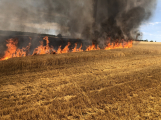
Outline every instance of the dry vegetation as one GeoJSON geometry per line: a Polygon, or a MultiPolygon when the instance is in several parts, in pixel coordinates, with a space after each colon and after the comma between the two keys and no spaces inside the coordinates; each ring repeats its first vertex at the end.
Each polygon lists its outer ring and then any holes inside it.
{"type": "Polygon", "coordinates": [[[41,55],[30,57],[10,59],[6,61],[0,61],[0,120],[12,120],[19,119],[34,120],[38,119],[47,120],[60,120],[58,119],[71,120],[79,119],[86,120],[107,120],[120,119],[124,120],[126,119],[130,120],[149,119],[161,119],[161,51],[160,49],[161,45],[145,44],[139,44],[135,43],[134,47],[129,49],[104,50],[96,51],[63,54],[57,55],[41,55]]]}

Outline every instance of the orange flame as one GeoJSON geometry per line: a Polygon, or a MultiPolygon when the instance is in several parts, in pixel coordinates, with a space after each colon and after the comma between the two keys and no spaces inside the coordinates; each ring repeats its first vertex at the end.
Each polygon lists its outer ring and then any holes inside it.
{"type": "MultiPolygon", "coordinates": [[[[29,45],[25,48],[19,49],[17,48],[18,40],[11,39],[7,40],[7,45],[6,43],[7,49],[5,52],[5,54],[2,59],[0,59],[1,60],[6,60],[10,58],[17,57],[23,57],[28,55],[31,43],[29,43],[29,45]]],[[[53,47],[49,47],[49,41],[47,36],[43,38],[46,42],[46,46],[43,46],[43,41],[40,41],[40,46],[39,46],[36,48],[34,50],[32,55],[41,54],[53,54],[51,53],[58,54],[66,53],[70,52],[69,50],[69,46],[71,45],[69,41],[68,44],[63,48],[65,49],[61,49],[61,45],[56,52],[53,47]]],[[[127,48],[131,48],[132,46],[133,41],[132,40],[127,42],[123,41],[123,43],[117,43],[119,42],[113,43],[108,43],[106,47],[103,49],[107,50],[112,49],[127,48]]],[[[92,45],[87,47],[86,51],[96,50],[100,50],[99,46],[97,44],[97,48],[92,42],[92,45]]],[[[78,49],[77,47],[77,43],[75,43],[75,47],[73,48],[71,52],[79,52],[83,51],[82,48],[82,43],[81,45],[78,49]]],[[[30,39],[31,41],[31,38],[30,39]]]]}
{"type": "Polygon", "coordinates": [[[69,41],[68,43],[69,44],[65,46],[65,48],[60,52],[63,53],[68,53],[69,51],[69,46],[71,45],[69,41]]]}
{"type": "Polygon", "coordinates": [[[75,46],[73,50],[72,48],[72,52],[77,52],[77,43],[75,43],[75,46]]]}
{"type": "Polygon", "coordinates": [[[33,55],[38,54],[49,54],[52,50],[53,49],[49,47],[49,42],[48,37],[46,37],[42,38],[46,41],[46,46],[43,46],[43,41],[40,41],[40,43],[41,45],[37,47],[39,48],[35,48],[33,54],[33,55]]]}
{"type": "Polygon", "coordinates": [[[125,41],[122,43],[114,43],[116,44],[112,43],[111,45],[109,42],[105,48],[105,50],[113,49],[124,48],[131,48],[132,46],[133,41],[131,40],[132,41],[125,42],[125,41]]]}
{"type": "Polygon", "coordinates": [[[92,43],[92,45],[88,47],[87,47],[86,51],[96,50],[100,50],[99,46],[97,44],[97,49],[95,45],[95,44],[92,43]]]}
{"type": "Polygon", "coordinates": [[[0,59],[1,60],[6,60],[10,58],[17,57],[25,57],[28,53],[31,43],[29,43],[29,45],[25,48],[19,49],[17,48],[18,40],[11,39],[7,40],[7,45],[6,43],[7,49],[5,52],[5,54],[2,59],[0,59]]]}
{"type": "Polygon", "coordinates": [[[72,48],[72,52],[79,52],[83,51],[82,48],[82,43],[81,45],[77,50],[77,43],[75,43],[75,46],[73,50],[72,48]]]}
{"type": "Polygon", "coordinates": [[[57,51],[57,54],[66,53],[70,52],[69,51],[70,42],[68,42],[68,46],[67,44],[62,51],[61,47],[60,45],[57,51]]]}
{"type": "Polygon", "coordinates": [[[84,51],[82,49],[82,43],[80,47],[78,50],[78,52],[84,51]]]}

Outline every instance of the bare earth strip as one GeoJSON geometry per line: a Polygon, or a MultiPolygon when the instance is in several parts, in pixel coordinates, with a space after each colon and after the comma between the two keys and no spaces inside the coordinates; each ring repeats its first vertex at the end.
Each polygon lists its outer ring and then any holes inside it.
{"type": "Polygon", "coordinates": [[[77,119],[86,120],[131,120],[148,119],[157,120],[161,119],[161,55],[160,44],[151,44],[135,43],[134,47],[129,49],[120,49],[103,51],[105,50],[76,53],[72,53],[60,55],[46,55],[22,58],[16,58],[5,61],[0,61],[0,120],[12,120],[19,119],[34,120],[38,119],[47,120],[73,120],[77,119]]]}

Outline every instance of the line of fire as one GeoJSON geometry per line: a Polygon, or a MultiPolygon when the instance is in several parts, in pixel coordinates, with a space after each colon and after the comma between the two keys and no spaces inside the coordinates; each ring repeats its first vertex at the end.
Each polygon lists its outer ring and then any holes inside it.
{"type": "Polygon", "coordinates": [[[4,53],[2,53],[3,56],[0,60],[6,60],[10,58],[17,57],[22,57],[35,55],[48,54],[59,54],[73,52],[78,52],[87,51],[104,49],[105,50],[115,49],[124,48],[131,48],[132,46],[132,39],[131,41],[127,41],[121,40],[122,41],[117,40],[116,42],[108,42],[104,48],[100,48],[98,44],[93,42],[91,45],[86,45],[89,43],[85,43],[84,40],[80,39],[75,39],[67,37],[62,37],[60,34],[56,36],[54,35],[39,34],[19,32],[10,32],[11,35],[7,36],[5,36],[9,34],[1,30],[1,39],[7,39],[5,43],[3,44],[6,44],[6,49],[4,53]],[[25,43],[22,48],[17,47],[20,46],[18,45],[24,43],[26,42],[27,45],[25,47],[25,43]],[[28,41],[28,45],[27,43],[28,41]]]}
{"type": "MultiPolygon", "coordinates": [[[[105,41],[103,46],[99,46],[98,38],[97,37],[93,37],[90,42],[86,42],[86,40],[79,38],[74,38],[66,36],[62,36],[61,34],[56,35],[40,34],[26,32],[8,31],[2,31],[1,29],[0,34],[0,40],[5,41],[2,46],[6,46],[5,49],[0,52],[0,60],[6,60],[10,58],[17,57],[21,57],[37,55],[46,54],[59,54],[73,52],[80,52],[87,51],[104,49],[105,50],[115,49],[126,48],[131,48],[133,43],[133,40],[124,40],[123,37],[115,38],[114,38],[110,36],[105,41]]],[[[97,18],[99,14],[99,10],[98,6],[100,3],[100,1],[96,0],[94,2],[94,13],[93,15],[94,19],[93,28],[96,28],[97,18]]],[[[97,36],[97,31],[93,31],[93,36],[97,36]]],[[[137,33],[136,39],[137,39],[139,35],[137,33]]]]}

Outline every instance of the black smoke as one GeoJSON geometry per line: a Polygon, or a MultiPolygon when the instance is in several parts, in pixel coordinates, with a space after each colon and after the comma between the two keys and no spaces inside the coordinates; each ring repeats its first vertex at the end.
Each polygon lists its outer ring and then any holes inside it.
{"type": "Polygon", "coordinates": [[[70,36],[76,38],[81,38],[87,41],[93,40],[99,42],[100,44],[104,44],[104,41],[110,38],[111,40],[122,39],[128,40],[129,39],[137,39],[141,34],[139,31],[139,27],[143,22],[147,21],[151,17],[156,4],[156,0],[0,0],[0,30],[7,30],[29,32],[44,33],[48,33],[59,34],[59,33],[65,36],[70,36]]]}
{"type": "Polygon", "coordinates": [[[139,32],[139,28],[142,23],[150,19],[154,10],[156,4],[156,0],[95,0],[95,5],[96,3],[94,10],[95,13],[94,16],[95,21],[94,26],[93,39],[97,40],[97,41],[110,38],[111,40],[122,39],[126,40],[133,39],[133,40],[137,39],[141,37],[142,33],[139,32]]]}

